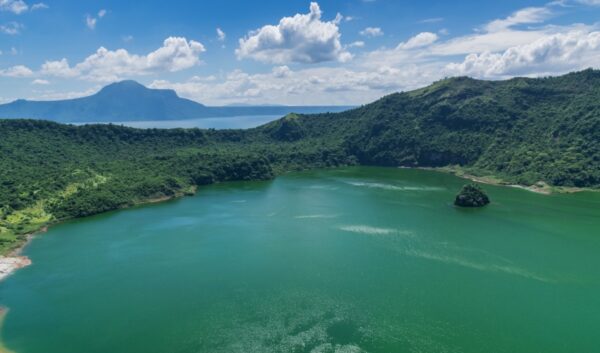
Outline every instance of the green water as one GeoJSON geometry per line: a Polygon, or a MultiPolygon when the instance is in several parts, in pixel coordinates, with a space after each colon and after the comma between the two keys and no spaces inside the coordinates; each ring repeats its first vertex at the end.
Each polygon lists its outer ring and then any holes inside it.
{"type": "Polygon", "coordinates": [[[25,252],[35,263],[0,284],[0,303],[10,308],[1,334],[7,347],[17,353],[52,353],[345,352],[545,352],[597,352],[600,346],[600,194],[589,193],[546,196],[515,189],[486,186],[493,203],[485,209],[469,210],[453,208],[451,200],[464,181],[449,175],[424,171],[370,168],[352,168],[288,175],[269,182],[224,184],[201,189],[197,196],[160,204],[106,214],[58,225],[32,243],[25,252]]]}

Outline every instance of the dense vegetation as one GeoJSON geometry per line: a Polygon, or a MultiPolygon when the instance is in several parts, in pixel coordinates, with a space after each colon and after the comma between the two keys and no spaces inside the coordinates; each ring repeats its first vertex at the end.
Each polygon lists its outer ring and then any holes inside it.
{"type": "Polygon", "coordinates": [[[393,166],[428,167],[456,166],[476,175],[492,175],[506,181],[528,185],[541,182],[556,186],[595,187],[600,186],[600,71],[588,70],[559,77],[536,79],[519,78],[498,82],[479,81],[467,78],[451,78],[412,92],[392,94],[368,105],[341,113],[306,115],[293,114],[255,129],[246,130],[152,129],[143,130],[111,125],[72,126],[34,120],[0,120],[0,254],[20,244],[25,234],[57,220],[83,216],[147,201],[194,192],[195,186],[229,180],[260,180],[290,170],[355,164],[393,166]]]}
{"type": "Polygon", "coordinates": [[[473,184],[469,184],[464,186],[456,197],[454,203],[456,206],[463,207],[482,207],[488,205],[490,202],[489,198],[485,192],[477,185],[473,184]]]}

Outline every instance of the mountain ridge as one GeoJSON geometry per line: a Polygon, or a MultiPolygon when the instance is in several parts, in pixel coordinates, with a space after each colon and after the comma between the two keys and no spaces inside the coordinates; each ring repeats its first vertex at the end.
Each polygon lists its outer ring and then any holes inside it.
{"type": "Polygon", "coordinates": [[[207,106],[189,99],[179,97],[175,91],[170,89],[158,89],[148,88],[133,80],[124,80],[107,85],[94,94],[89,96],[70,99],[51,101],[38,101],[19,99],[12,102],[0,105],[0,118],[17,119],[21,118],[50,120],[60,122],[75,122],[79,123],[100,122],[113,122],[155,120],[181,120],[214,117],[226,117],[248,115],[284,115],[292,112],[301,113],[336,112],[351,108],[347,106],[225,106],[221,107],[207,106]]]}

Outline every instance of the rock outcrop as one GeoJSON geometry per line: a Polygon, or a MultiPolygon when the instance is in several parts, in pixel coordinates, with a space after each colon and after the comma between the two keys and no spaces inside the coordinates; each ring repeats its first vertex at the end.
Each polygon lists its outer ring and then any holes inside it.
{"type": "Polygon", "coordinates": [[[454,204],[460,207],[481,207],[485,206],[490,203],[489,197],[485,193],[480,187],[474,184],[470,184],[464,186],[457,196],[456,196],[454,204]]]}

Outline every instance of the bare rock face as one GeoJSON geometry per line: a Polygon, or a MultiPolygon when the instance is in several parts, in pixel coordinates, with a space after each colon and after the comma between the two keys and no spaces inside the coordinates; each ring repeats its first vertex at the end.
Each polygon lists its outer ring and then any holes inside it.
{"type": "Polygon", "coordinates": [[[0,256],[0,281],[11,274],[18,269],[31,265],[31,261],[28,257],[22,256],[8,257],[0,256]]]}
{"type": "Polygon", "coordinates": [[[470,185],[465,185],[456,197],[454,204],[460,207],[481,207],[485,206],[490,203],[489,197],[485,193],[480,187],[474,184],[468,184],[470,185]]]}

